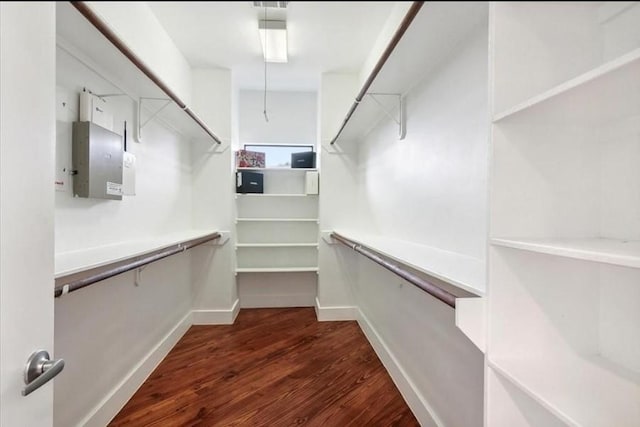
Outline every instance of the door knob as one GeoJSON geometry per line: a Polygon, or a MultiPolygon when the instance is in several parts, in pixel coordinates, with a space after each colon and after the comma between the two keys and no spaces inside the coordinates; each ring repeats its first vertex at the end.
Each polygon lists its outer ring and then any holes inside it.
{"type": "Polygon", "coordinates": [[[28,395],[52,379],[63,370],[65,363],[63,359],[54,360],[50,360],[50,356],[48,352],[44,350],[39,350],[32,353],[28,359],[24,373],[24,381],[26,385],[22,391],[23,397],[28,395]]]}

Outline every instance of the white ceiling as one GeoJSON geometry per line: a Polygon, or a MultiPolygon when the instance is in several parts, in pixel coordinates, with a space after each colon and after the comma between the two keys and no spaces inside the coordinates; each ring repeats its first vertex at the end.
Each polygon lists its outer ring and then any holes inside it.
{"type": "MultiPolygon", "coordinates": [[[[267,10],[267,19],[287,18],[289,62],[285,64],[268,64],[268,84],[270,90],[285,90],[312,91],[317,89],[320,72],[339,72],[358,71],[367,57],[395,2],[289,2],[286,11],[267,10]]],[[[192,67],[221,67],[233,69],[234,83],[241,89],[262,89],[264,84],[264,67],[258,31],[258,20],[263,18],[265,9],[253,7],[253,2],[244,1],[238,2],[217,1],[213,2],[148,2],[151,8],[192,67]]]]}

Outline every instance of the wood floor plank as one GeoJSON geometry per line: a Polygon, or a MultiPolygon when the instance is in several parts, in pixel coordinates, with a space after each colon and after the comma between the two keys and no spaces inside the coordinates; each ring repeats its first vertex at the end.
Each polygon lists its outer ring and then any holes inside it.
{"type": "Polygon", "coordinates": [[[173,349],[109,425],[114,427],[127,426],[284,426],[298,425],[326,427],[337,426],[415,426],[419,425],[361,331],[356,322],[317,322],[313,308],[294,309],[250,309],[241,311],[234,325],[216,326],[193,326],[173,349]]]}

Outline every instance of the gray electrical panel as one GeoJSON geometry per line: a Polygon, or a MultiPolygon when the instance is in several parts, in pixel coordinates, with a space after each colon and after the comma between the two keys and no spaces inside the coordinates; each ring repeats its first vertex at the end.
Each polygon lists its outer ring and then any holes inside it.
{"type": "Polygon", "coordinates": [[[73,122],[72,153],[73,168],[76,172],[73,181],[73,190],[75,195],[79,197],[121,200],[123,192],[122,186],[123,182],[123,140],[121,136],[94,123],[86,121],[86,122],[73,122]]]}

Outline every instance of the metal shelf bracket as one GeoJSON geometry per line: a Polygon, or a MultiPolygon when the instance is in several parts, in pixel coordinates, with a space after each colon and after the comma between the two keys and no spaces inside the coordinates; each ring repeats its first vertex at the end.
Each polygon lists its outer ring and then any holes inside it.
{"type": "Polygon", "coordinates": [[[161,112],[174,101],[168,98],[139,97],[138,101],[137,116],[138,114],[137,121],[138,124],[137,131],[138,129],[137,138],[138,141],[142,141],[142,129],[161,112]],[[162,106],[153,113],[143,123],[142,119],[142,115],[143,103],[145,100],[150,101],[166,101],[162,106]]]}
{"type": "Polygon", "coordinates": [[[385,93],[367,92],[365,95],[370,97],[379,107],[385,114],[389,118],[395,122],[398,126],[398,132],[399,140],[405,139],[406,135],[406,120],[405,113],[404,98],[401,94],[393,93],[385,93]],[[377,97],[381,96],[389,96],[397,98],[398,106],[398,113],[397,117],[390,112],[382,103],[377,97]]]}

